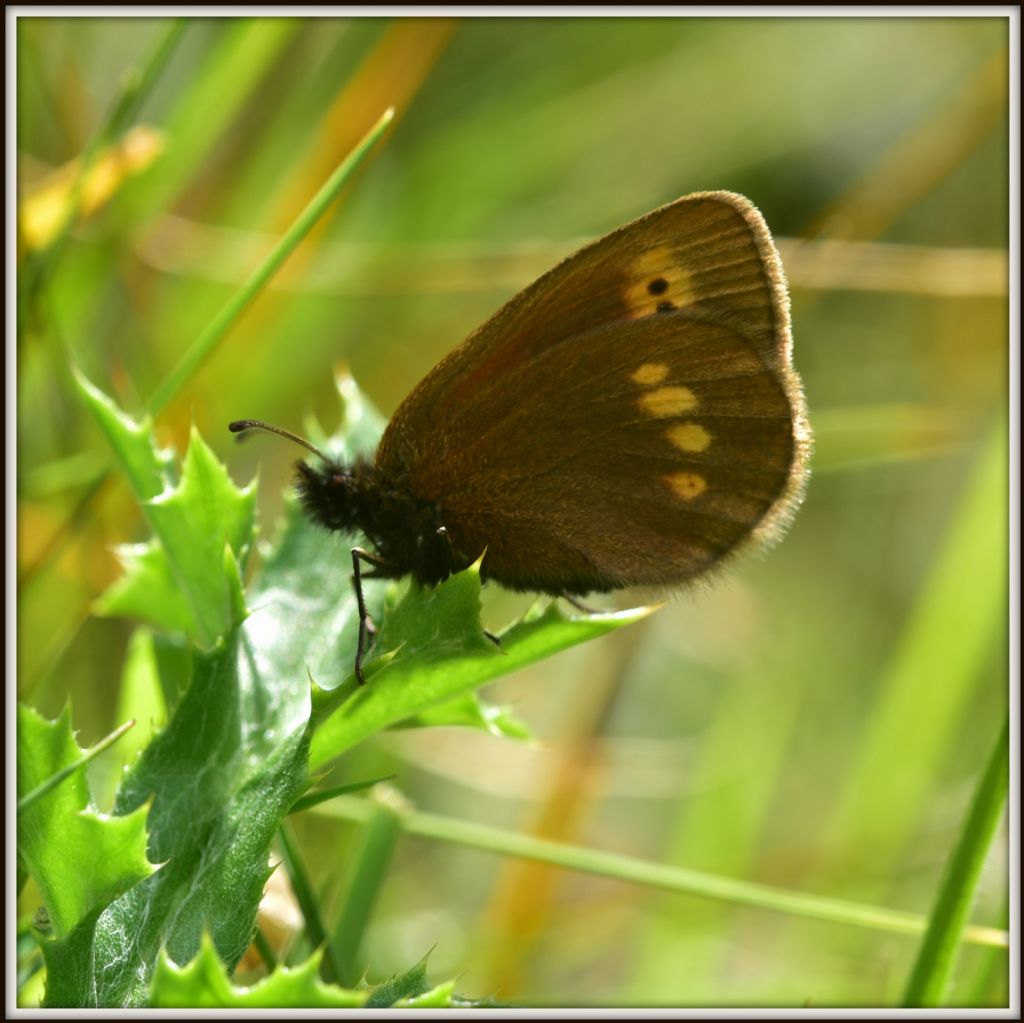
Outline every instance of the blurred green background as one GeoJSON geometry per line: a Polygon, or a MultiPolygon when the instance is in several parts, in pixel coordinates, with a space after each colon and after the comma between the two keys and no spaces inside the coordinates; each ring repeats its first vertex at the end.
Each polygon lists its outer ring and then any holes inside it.
{"type": "MultiPolygon", "coordinates": [[[[113,728],[130,623],[90,617],[90,604],[119,573],[111,546],[145,536],[126,486],[91,486],[108,461],[105,444],[69,386],[69,357],[136,415],[198,334],[349,149],[390,104],[397,122],[328,223],[311,238],[157,421],[160,439],[183,450],[192,421],[242,482],[259,470],[265,536],[278,514],[296,451],[274,441],[230,444],[227,421],[254,415],[303,432],[312,413],[332,429],[338,419],[333,373],[343,363],[387,415],[427,369],[515,292],[580,244],[688,191],[731,188],[752,198],[776,235],[792,288],[796,364],[804,379],[817,444],[806,502],[784,543],[708,586],[696,586],[640,625],[562,655],[491,688],[536,732],[532,745],[452,728],[388,734],[349,757],[341,773],[354,779],[395,772],[403,793],[422,810],[777,886],[926,913],[970,795],[1007,710],[1008,23],[1003,18],[189,19],[113,147],[97,152],[76,200],[73,166],[107,117],[125,71],[144,62],[170,26],[164,18],[21,18],[17,21],[19,244],[18,430],[18,695],[52,715],[71,697],[82,746],[113,728]],[[83,213],[61,234],[68,201],[83,213]]],[[[709,902],[405,836],[362,952],[376,978],[405,969],[432,947],[431,976],[460,975],[458,990],[528,1005],[884,1005],[900,999],[918,939],[709,902]]],[[[303,854],[330,908],[357,830],[328,808],[298,821],[303,854]]],[[[1006,1004],[1006,952],[969,946],[958,965],[955,1005],[1006,1004]]],[[[1006,840],[1000,840],[987,868],[974,921],[1006,926],[1006,840]]],[[[484,618],[498,627],[524,606],[519,598],[489,593],[484,618]]]]}

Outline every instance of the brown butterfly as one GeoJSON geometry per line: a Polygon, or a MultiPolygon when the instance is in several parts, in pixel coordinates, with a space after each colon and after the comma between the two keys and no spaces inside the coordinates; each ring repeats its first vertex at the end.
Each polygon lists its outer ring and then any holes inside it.
{"type": "Polygon", "coordinates": [[[481,574],[509,588],[573,597],[632,586],[681,584],[700,576],[742,546],[777,535],[800,503],[811,441],[799,379],[792,366],[788,292],[779,258],[761,214],[745,197],[724,191],[685,196],[587,245],[521,292],[435,367],[398,408],[373,458],[343,466],[294,435],[254,419],[233,422],[229,429],[263,428],[288,436],[315,452],[321,464],[297,463],[297,486],[311,519],[328,529],[365,534],[376,553],[356,547],[351,552],[361,622],[355,669],[360,684],[369,623],[361,588],[362,561],[380,578],[411,576],[430,586],[484,557],[481,574]]]}

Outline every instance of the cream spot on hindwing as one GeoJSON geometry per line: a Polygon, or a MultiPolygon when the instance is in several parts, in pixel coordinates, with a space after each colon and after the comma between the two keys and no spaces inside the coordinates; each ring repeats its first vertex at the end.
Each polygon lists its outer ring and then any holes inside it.
{"type": "Polygon", "coordinates": [[[689,453],[699,453],[705,451],[711,443],[712,436],[706,428],[696,423],[689,422],[671,426],[667,431],[667,435],[672,444],[682,451],[689,453]]]}
{"type": "Polygon", "coordinates": [[[662,363],[644,363],[635,370],[632,374],[633,381],[642,386],[654,386],[664,381],[669,372],[669,367],[662,363]]]}
{"type": "Polygon", "coordinates": [[[678,472],[662,477],[676,495],[686,501],[690,501],[701,495],[707,488],[707,481],[700,475],[693,472],[678,472]]]}
{"type": "Polygon", "coordinates": [[[678,415],[692,410],[697,407],[698,402],[694,394],[689,388],[682,386],[669,386],[658,388],[640,395],[637,400],[639,407],[648,414],[656,418],[666,418],[678,415]]]}

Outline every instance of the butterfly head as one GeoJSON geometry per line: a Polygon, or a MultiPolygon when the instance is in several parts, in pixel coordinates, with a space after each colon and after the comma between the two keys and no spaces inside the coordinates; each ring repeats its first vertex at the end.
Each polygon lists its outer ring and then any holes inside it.
{"type": "Polygon", "coordinates": [[[310,518],[322,527],[343,532],[350,532],[357,528],[359,517],[357,513],[358,484],[354,473],[337,461],[321,456],[320,465],[301,462],[296,463],[296,486],[302,506],[310,518]]]}
{"type": "Polygon", "coordinates": [[[318,461],[314,464],[303,462],[296,463],[296,485],[303,508],[316,523],[331,530],[350,531],[357,526],[356,504],[357,486],[354,473],[339,461],[330,457],[305,439],[284,429],[255,418],[230,422],[229,431],[244,436],[247,431],[256,429],[277,434],[304,447],[315,455],[318,461]]]}

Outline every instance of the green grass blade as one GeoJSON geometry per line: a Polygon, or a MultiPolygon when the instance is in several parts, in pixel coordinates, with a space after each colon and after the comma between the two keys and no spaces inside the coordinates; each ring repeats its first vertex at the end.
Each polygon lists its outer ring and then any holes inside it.
{"type": "Polygon", "coordinates": [[[313,948],[324,948],[327,969],[338,974],[338,963],[333,949],[328,942],[327,935],[319,910],[319,900],[297,849],[291,829],[283,822],[278,831],[277,843],[291,886],[304,919],[306,936],[313,948]]]}
{"type": "Polygon", "coordinates": [[[904,995],[904,1005],[908,1007],[933,1007],[942,1005],[946,998],[968,915],[976,895],[979,879],[1006,803],[1009,778],[1007,721],[1004,725],[975,794],[957,845],[949,861],[919,954],[904,995]]]}
{"type": "Polygon", "coordinates": [[[123,76],[118,94],[103,124],[97,134],[97,139],[100,143],[114,137],[126,128],[152,89],[177,46],[188,23],[184,18],[175,18],[157,38],[150,51],[142,61],[123,76]]]}
{"type": "Polygon", "coordinates": [[[22,797],[17,804],[17,812],[22,812],[108,748],[136,724],[135,720],[129,720],[120,726],[88,750],[79,758],[51,776],[44,782],[22,797]]]}
{"type": "Polygon", "coordinates": [[[124,223],[136,231],[141,230],[151,218],[172,208],[185,190],[203,175],[213,157],[213,149],[228,134],[271,74],[274,66],[295,36],[301,22],[297,19],[277,18],[223,18],[213,25],[211,46],[176,93],[177,101],[161,127],[172,142],[161,160],[125,197],[121,213],[124,223]]]}
{"type": "Polygon", "coordinates": [[[258,925],[253,936],[253,944],[263,960],[268,972],[272,972],[278,967],[277,959],[271,946],[269,941],[258,925]]]}
{"type": "Polygon", "coordinates": [[[870,847],[872,864],[891,862],[910,839],[930,796],[941,761],[956,742],[962,720],[994,645],[1002,643],[1006,625],[1007,518],[1007,429],[1004,421],[997,421],[964,490],[924,586],[880,681],[878,702],[850,770],[828,829],[828,840],[837,850],[870,847]]]}
{"type": "Polygon", "coordinates": [[[348,795],[363,791],[384,782],[394,779],[397,775],[392,774],[384,776],[365,780],[321,790],[317,790],[297,800],[289,812],[290,815],[304,811],[329,800],[334,799],[342,795],[348,795]]]}
{"type": "Polygon", "coordinates": [[[373,810],[364,826],[360,844],[353,859],[341,909],[334,931],[333,946],[341,975],[334,979],[346,986],[355,986],[363,972],[358,959],[359,949],[377,897],[387,877],[397,841],[402,828],[400,809],[394,806],[395,799],[380,798],[368,801],[373,810]]]}
{"type": "Polygon", "coordinates": [[[394,109],[388,109],[359,144],[342,162],[285,233],[275,247],[202,332],[157,389],[150,402],[150,411],[155,416],[175,397],[185,383],[195,372],[335,200],[352,175],[380,140],[394,116],[394,109]]]}
{"type": "MultiPolygon", "coordinates": [[[[989,949],[982,954],[973,974],[962,986],[958,984],[958,1004],[950,1004],[951,1008],[963,1006],[990,1008],[998,1008],[1008,1006],[1010,997],[1011,962],[1004,950],[989,949]]],[[[1002,903],[993,921],[994,925],[1008,930],[1010,917],[1009,905],[1010,893],[1010,877],[1003,880],[1004,890],[1002,903]]]]}
{"type": "MultiPolygon", "coordinates": [[[[408,833],[509,856],[527,859],[614,879],[683,894],[695,895],[815,919],[897,933],[922,934],[927,924],[922,916],[870,905],[806,894],[617,854],[542,839],[502,829],[416,811],[401,817],[402,826],[408,833]]],[[[373,810],[364,800],[343,797],[331,803],[323,812],[356,821],[366,821],[373,810]]],[[[968,926],[963,939],[981,945],[1006,948],[1008,933],[992,927],[968,926]]]]}

